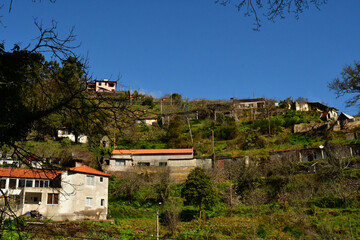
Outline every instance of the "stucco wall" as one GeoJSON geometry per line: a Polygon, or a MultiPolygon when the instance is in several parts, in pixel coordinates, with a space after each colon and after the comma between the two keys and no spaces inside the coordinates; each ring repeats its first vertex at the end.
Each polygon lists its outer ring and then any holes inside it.
{"type": "Polygon", "coordinates": [[[106,219],[108,202],[108,177],[102,177],[103,181],[104,182],[100,182],[101,176],[92,175],[79,173],[72,173],[66,172],[62,174],[62,193],[59,201],[61,201],[59,211],[59,215],[63,215],[62,218],[66,217],[70,220],[84,219],[88,218],[99,219],[106,219]],[[94,176],[94,185],[86,185],[86,175],[94,176]],[[86,206],[86,198],[88,197],[92,198],[92,206],[86,206]],[[101,199],[104,199],[104,206],[101,206],[101,199]],[[70,212],[71,216],[68,215],[70,212]]]}
{"type": "Polygon", "coordinates": [[[100,182],[100,176],[90,175],[88,176],[94,176],[94,185],[86,185],[86,176],[89,174],[63,172],[62,177],[62,188],[23,188],[23,193],[21,196],[20,204],[22,208],[21,213],[22,214],[32,210],[37,210],[45,217],[56,221],[90,219],[98,219],[102,220],[106,219],[108,208],[107,210],[108,202],[108,177],[102,177],[103,182],[100,182]],[[29,197],[41,193],[41,202],[36,204],[25,204],[24,201],[27,193],[29,197]],[[48,204],[47,202],[49,193],[59,193],[59,199],[58,204],[48,204]],[[92,206],[86,206],[86,198],[92,198],[92,206]],[[101,199],[104,199],[103,206],[101,206],[101,199]]]}

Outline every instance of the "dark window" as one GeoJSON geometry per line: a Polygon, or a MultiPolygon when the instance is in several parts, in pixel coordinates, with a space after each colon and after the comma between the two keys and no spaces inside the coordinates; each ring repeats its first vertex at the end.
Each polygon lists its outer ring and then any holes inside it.
{"type": "Polygon", "coordinates": [[[100,177],[100,182],[103,182],[103,177],[100,177]]]}
{"type": "Polygon", "coordinates": [[[22,188],[23,187],[25,186],[25,180],[24,179],[20,179],[18,183],[18,187],[22,188]]]}
{"type": "Polygon", "coordinates": [[[99,205],[104,206],[104,199],[101,199],[101,204],[99,205]]]}
{"type": "Polygon", "coordinates": [[[12,189],[16,189],[16,179],[10,179],[9,184],[9,188],[12,189]]]}
{"type": "Polygon", "coordinates": [[[143,166],[150,166],[150,163],[148,162],[139,162],[138,165],[143,166]]]}
{"type": "Polygon", "coordinates": [[[6,186],[6,179],[0,179],[0,188],[4,189],[6,186]]]}
{"type": "Polygon", "coordinates": [[[26,187],[32,187],[33,183],[33,180],[26,180],[26,187]]]}
{"type": "Polygon", "coordinates": [[[47,204],[58,204],[58,202],[59,194],[53,193],[49,193],[48,195],[47,204]]]}
{"type": "Polygon", "coordinates": [[[49,181],[44,181],[44,187],[47,187],[45,188],[49,187],[49,181]]]}
{"type": "Polygon", "coordinates": [[[167,166],[167,162],[159,162],[159,166],[167,166]]]}

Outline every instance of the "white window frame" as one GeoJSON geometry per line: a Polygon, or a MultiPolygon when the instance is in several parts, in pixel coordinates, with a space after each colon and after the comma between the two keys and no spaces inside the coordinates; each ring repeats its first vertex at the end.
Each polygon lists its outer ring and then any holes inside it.
{"type": "Polygon", "coordinates": [[[90,186],[94,186],[95,184],[95,177],[91,175],[86,175],[86,185],[90,186]]]}
{"type": "Polygon", "coordinates": [[[93,198],[91,197],[86,197],[86,206],[91,207],[93,202],[93,198]]]}
{"type": "Polygon", "coordinates": [[[118,166],[125,166],[126,165],[126,161],[124,160],[119,159],[115,160],[115,165],[118,166]]]}

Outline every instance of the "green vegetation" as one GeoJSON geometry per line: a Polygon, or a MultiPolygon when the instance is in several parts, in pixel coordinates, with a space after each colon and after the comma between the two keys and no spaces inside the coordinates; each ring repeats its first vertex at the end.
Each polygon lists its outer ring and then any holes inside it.
{"type": "MultiPolygon", "coordinates": [[[[226,156],[231,157],[250,156],[250,163],[238,162],[226,162],[223,169],[203,170],[197,167],[190,173],[186,182],[181,184],[171,183],[168,169],[138,173],[128,172],[112,176],[109,185],[109,216],[115,222],[65,222],[60,228],[53,222],[45,221],[44,226],[19,224],[14,221],[5,221],[2,225],[2,239],[49,239],[71,239],[75,238],[126,239],[153,238],[155,234],[156,209],[160,209],[161,234],[162,238],[182,239],[342,239],[360,235],[360,200],[359,185],[360,183],[359,158],[344,158],[326,153],[327,159],[298,162],[294,156],[285,156],[268,162],[269,152],[295,149],[318,148],[321,144],[333,149],[331,143],[346,144],[358,142],[346,138],[346,131],[335,132],[328,130],[293,133],[294,124],[322,124],[318,112],[300,112],[289,110],[287,101],[281,102],[281,107],[275,107],[273,100],[267,100],[262,109],[244,109],[237,115],[229,114],[230,102],[201,100],[188,101],[176,93],[157,100],[150,96],[128,91],[108,94],[94,94],[84,91],[78,77],[83,75],[82,65],[72,58],[63,61],[61,66],[55,62],[46,62],[42,55],[21,51],[6,52],[1,48],[1,61],[22,56],[27,61],[12,71],[18,75],[30,75],[19,80],[22,87],[12,88],[11,83],[0,89],[5,94],[9,87],[17,101],[14,109],[4,109],[14,114],[1,119],[2,130],[0,140],[4,144],[2,148],[5,154],[15,149],[25,157],[36,156],[53,167],[69,167],[73,159],[80,159],[92,167],[101,169],[101,160],[110,156],[112,147],[99,146],[100,139],[107,134],[111,145],[115,144],[118,149],[175,148],[194,148],[195,158],[210,158],[215,153],[216,157],[226,156]],[[55,107],[61,99],[53,90],[59,84],[68,84],[78,91],[76,96],[68,96],[69,105],[59,102],[60,107],[23,125],[24,118],[18,117],[25,112],[17,110],[24,108],[30,116],[45,106],[55,107]],[[87,134],[90,144],[84,145],[73,143],[68,139],[56,139],[56,132],[65,126],[76,135],[87,134]],[[49,74],[48,88],[42,93],[43,75],[49,74]],[[140,121],[147,118],[159,120],[156,124],[148,125],[140,121]],[[38,71],[29,72],[23,67],[27,64],[33,64],[38,71]],[[51,96],[48,103],[43,94],[51,96]],[[27,81],[32,76],[36,81],[27,81]],[[13,134],[10,129],[18,129],[13,134]],[[217,111],[218,107],[226,110],[217,111]]],[[[356,133],[358,128],[347,132],[356,133]]]]}

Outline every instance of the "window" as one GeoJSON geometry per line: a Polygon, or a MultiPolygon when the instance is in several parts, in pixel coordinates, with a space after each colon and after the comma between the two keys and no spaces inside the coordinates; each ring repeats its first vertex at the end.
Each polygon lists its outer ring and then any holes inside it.
{"type": "Polygon", "coordinates": [[[33,183],[33,180],[26,180],[26,187],[32,187],[33,183]]]}
{"type": "Polygon", "coordinates": [[[252,108],[254,105],[252,104],[247,104],[249,105],[247,106],[252,108]]]}
{"type": "Polygon", "coordinates": [[[125,166],[125,160],[115,160],[115,165],[118,166],[125,166]]]}
{"type": "Polygon", "coordinates": [[[105,86],[107,86],[107,83],[105,81],[105,86]]]}
{"type": "Polygon", "coordinates": [[[55,193],[49,193],[48,195],[47,204],[58,204],[59,196],[59,194],[55,193]]]}
{"type": "Polygon", "coordinates": [[[167,166],[167,162],[159,162],[159,166],[167,166]]]}
{"type": "Polygon", "coordinates": [[[45,187],[49,187],[49,181],[47,180],[35,180],[35,187],[41,187],[41,188],[45,187]]]}
{"type": "Polygon", "coordinates": [[[103,199],[101,199],[100,205],[103,206],[104,206],[105,200],[103,199]]]}
{"type": "Polygon", "coordinates": [[[94,176],[87,175],[86,178],[86,185],[92,185],[93,187],[94,183],[94,176]]]}
{"type": "Polygon", "coordinates": [[[0,179],[0,188],[4,189],[6,186],[6,179],[0,179]]]}
{"type": "Polygon", "coordinates": [[[150,163],[148,162],[139,162],[138,165],[141,166],[150,166],[150,163]]]}
{"type": "Polygon", "coordinates": [[[98,86],[101,86],[101,82],[98,82],[98,86]]]}
{"type": "Polygon", "coordinates": [[[103,177],[100,177],[100,182],[103,182],[103,177]]]}
{"type": "Polygon", "coordinates": [[[18,187],[22,188],[23,187],[25,186],[25,180],[24,179],[20,179],[18,183],[18,187]]]}
{"type": "Polygon", "coordinates": [[[86,200],[86,206],[92,206],[92,201],[94,200],[90,197],[87,197],[86,200]]]}
{"type": "Polygon", "coordinates": [[[16,179],[10,179],[9,184],[9,188],[12,189],[16,189],[16,179]]]}

